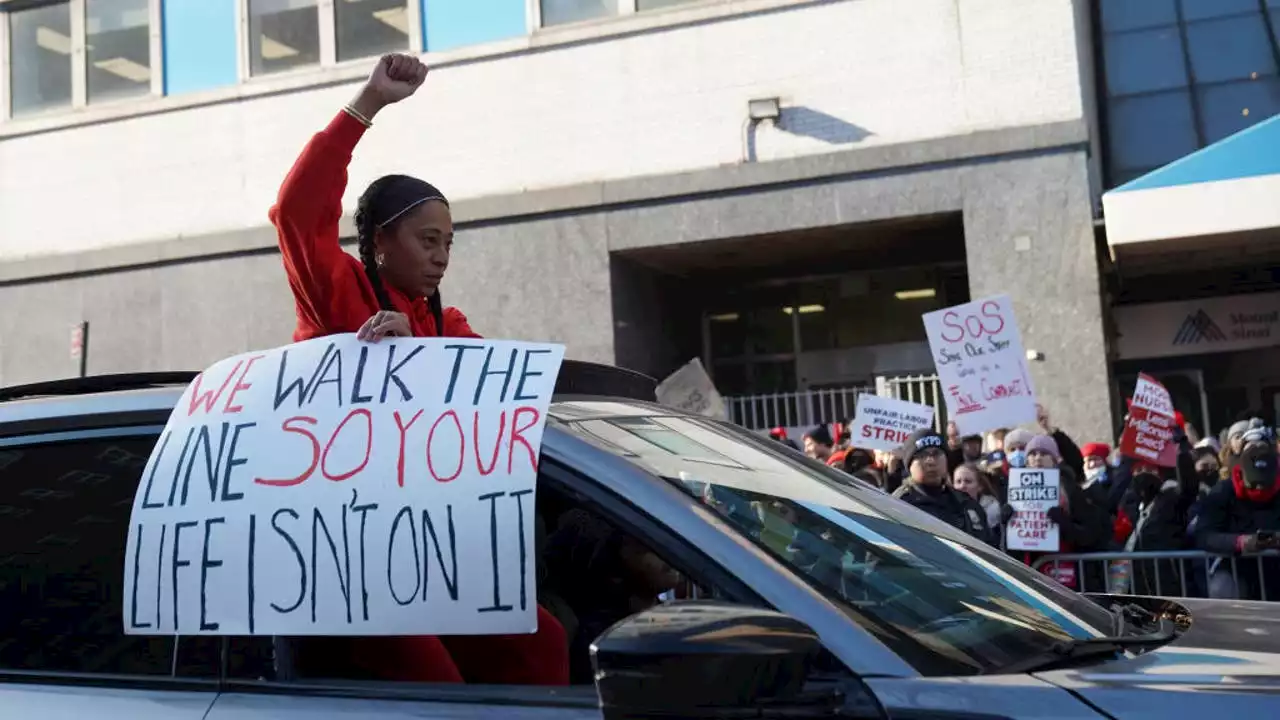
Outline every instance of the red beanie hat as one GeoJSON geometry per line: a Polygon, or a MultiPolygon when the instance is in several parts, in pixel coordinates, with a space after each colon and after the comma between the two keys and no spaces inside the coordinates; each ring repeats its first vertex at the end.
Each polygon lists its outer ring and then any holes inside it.
{"type": "Polygon", "coordinates": [[[1083,457],[1098,457],[1105,460],[1110,456],[1111,452],[1110,446],[1104,443],[1087,443],[1082,449],[1082,453],[1083,457]]]}

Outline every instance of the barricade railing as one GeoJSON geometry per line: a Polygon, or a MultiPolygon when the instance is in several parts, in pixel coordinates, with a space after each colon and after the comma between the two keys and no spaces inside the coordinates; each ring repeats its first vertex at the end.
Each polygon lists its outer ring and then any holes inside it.
{"type": "Polygon", "coordinates": [[[751,430],[766,430],[776,427],[805,429],[823,423],[838,422],[853,416],[856,406],[856,399],[859,393],[872,393],[873,387],[850,387],[728,397],[724,397],[730,420],[751,430]]]}
{"type": "Polygon", "coordinates": [[[1035,560],[1030,567],[1044,573],[1051,565],[1065,563],[1073,568],[1079,591],[1083,592],[1186,597],[1276,600],[1280,601],[1280,597],[1268,597],[1267,559],[1280,559],[1280,550],[1244,555],[1222,555],[1196,550],[1174,551],[1067,553],[1045,555],[1035,560]]]}

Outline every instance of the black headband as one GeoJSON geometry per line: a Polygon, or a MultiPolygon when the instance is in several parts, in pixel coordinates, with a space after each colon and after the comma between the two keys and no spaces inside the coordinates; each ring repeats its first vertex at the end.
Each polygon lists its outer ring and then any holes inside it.
{"type": "Polygon", "coordinates": [[[392,223],[417,206],[432,200],[437,200],[448,205],[448,201],[438,189],[425,181],[405,175],[396,175],[383,178],[384,185],[378,192],[372,204],[372,218],[376,227],[382,228],[392,223]]]}

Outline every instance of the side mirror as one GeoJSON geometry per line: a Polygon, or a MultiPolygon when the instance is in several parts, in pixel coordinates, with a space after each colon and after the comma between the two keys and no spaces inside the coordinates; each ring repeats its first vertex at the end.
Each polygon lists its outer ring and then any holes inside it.
{"type": "Polygon", "coordinates": [[[590,647],[595,679],[604,720],[633,720],[656,717],[709,718],[754,717],[766,710],[789,718],[830,717],[837,713],[842,701],[837,692],[809,695],[802,691],[810,666],[822,648],[817,635],[804,624],[777,612],[713,601],[688,601],[662,605],[624,619],[603,633],[590,647]]]}

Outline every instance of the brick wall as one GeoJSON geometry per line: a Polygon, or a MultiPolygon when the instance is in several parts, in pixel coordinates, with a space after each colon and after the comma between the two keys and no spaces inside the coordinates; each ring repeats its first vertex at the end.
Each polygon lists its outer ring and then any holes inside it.
{"type": "MultiPolygon", "coordinates": [[[[1072,0],[851,0],[800,5],[782,10],[566,45],[449,66],[435,72],[420,96],[386,113],[356,153],[348,204],[365,182],[384,172],[408,171],[428,178],[458,198],[739,163],[750,150],[760,160],[1079,118],[1083,111],[1072,0]],[[785,108],[781,126],[746,131],[747,100],[779,95],[785,108]]],[[[260,226],[281,178],[301,145],[352,95],[356,84],[340,84],[34,134],[13,134],[19,126],[0,127],[0,260],[129,244],[260,226]]]]}

